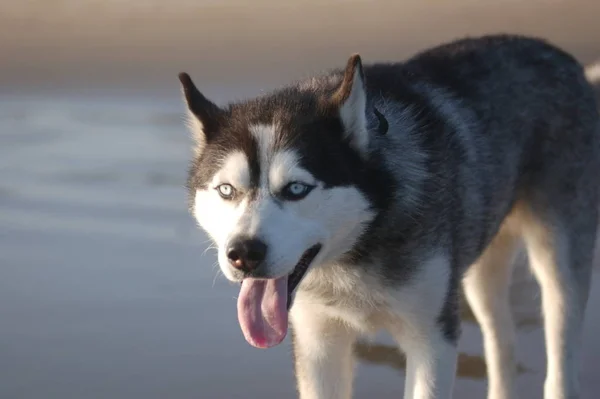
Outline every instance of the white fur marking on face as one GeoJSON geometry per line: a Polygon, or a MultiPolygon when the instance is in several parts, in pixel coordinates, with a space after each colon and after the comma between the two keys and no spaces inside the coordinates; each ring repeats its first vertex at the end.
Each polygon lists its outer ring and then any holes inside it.
{"type": "MultiPolygon", "coordinates": [[[[236,226],[248,206],[247,201],[243,200],[240,204],[233,201],[227,201],[220,197],[215,187],[221,184],[227,183],[242,191],[248,188],[250,184],[250,176],[248,160],[245,154],[237,150],[226,157],[221,168],[215,175],[206,189],[198,189],[196,192],[193,212],[198,224],[208,233],[219,249],[219,258],[221,258],[231,232],[235,230],[236,226]]],[[[220,262],[221,270],[227,278],[232,279],[232,275],[226,262],[220,262]]]]}
{"type": "Polygon", "coordinates": [[[306,170],[300,167],[297,154],[290,150],[279,152],[273,157],[269,173],[269,184],[273,192],[277,192],[287,184],[294,181],[298,181],[307,184],[314,185],[317,183],[315,178],[306,170]]]}
{"type": "Polygon", "coordinates": [[[351,136],[351,142],[354,147],[362,153],[366,152],[368,145],[368,135],[366,113],[366,96],[364,84],[360,72],[360,68],[356,68],[353,79],[351,92],[349,96],[340,108],[340,116],[347,135],[351,136]]]}
{"type": "Polygon", "coordinates": [[[224,275],[230,280],[234,280],[233,276],[226,259],[225,252],[230,234],[236,227],[248,207],[247,201],[245,200],[238,204],[232,201],[228,201],[224,200],[218,195],[217,191],[209,187],[207,190],[197,190],[195,198],[194,215],[200,226],[207,232],[218,248],[218,253],[219,265],[224,275]]]}
{"type": "Polygon", "coordinates": [[[249,188],[250,184],[250,173],[248,160],[246,155],[239,150],[228,155],[221,169],[215,175],[210,184],[212,188],[220,184],[227,183],[232,185],[239,190],[244,190],[249,188]]]}

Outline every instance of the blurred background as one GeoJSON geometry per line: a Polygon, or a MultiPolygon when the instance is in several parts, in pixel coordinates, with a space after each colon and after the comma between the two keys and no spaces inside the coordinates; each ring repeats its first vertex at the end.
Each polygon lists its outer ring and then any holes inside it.
{"type": "MultiPolygon", "coordinates": [[[[456,1],[426,0],[301,0],[282,2],[271,0],[128,0],[0,0],[0,399],[287,398],[295,395],[289,342],[265,352],[249,347],[241,335],[235,312],[237,289],[218,276],[215,255],[187,212],[184,188],[190,143],[184,124],[177,72],[188,71],[205,94],[220,103],[257,94],[327,68],[343,66],[350,52],[360,52],[365,62],[402,59],[426,47],[466,35],[505,32],[542,36],[565,48],[586,64],[600,59],[600,3],[596,0],[460,0],[456,1]]],[[[520,390],[525,398],[541,398],[545,362],[538,307],[539,292],[523,266],[517,272],[512,299],[519,326],[520,390]]],[[[357,345],[356,398],[399,398],[403,385],[403,361],[387,336],[357,345]]],[[[456,398],[485,398],[485,369],[481,353],[481,336],[466,308],[456,398]]],[[[583,398],[596,398],[600,383],[597,372],[600,367],[600,283],[596,272],[584,338],[583,398]]]]}

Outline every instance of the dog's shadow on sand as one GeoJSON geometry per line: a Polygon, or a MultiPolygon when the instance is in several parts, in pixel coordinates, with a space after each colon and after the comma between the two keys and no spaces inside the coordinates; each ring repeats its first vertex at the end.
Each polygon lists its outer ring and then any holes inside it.
{"type": "MultiPolygon", "coordinates": [[[[394,345],[374,344],[359,341],[354,348],[354,356],[362,363],[384,366],[403,371],[406,365],[404,355],[394,345]]],[[[457,377],[464,378],[482,380],[487,378],[484,357],[480,355],[471,355],[464,353],[460,353],[458,358],[457,371],[457,377]]],[[[519,374],[525,373],[531,371],[523,365],[519,363],[516,368],[519,374]]]]}

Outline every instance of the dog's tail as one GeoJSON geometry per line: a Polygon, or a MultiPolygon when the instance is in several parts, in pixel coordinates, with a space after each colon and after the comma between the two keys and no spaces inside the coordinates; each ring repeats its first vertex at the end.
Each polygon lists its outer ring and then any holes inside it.
{"type": "Polygon", "coordinates": [[[600,60],[586,66],[585,69],[585,74],[589,82],[593,84],[594,85],[600,85],[600,60]]]}

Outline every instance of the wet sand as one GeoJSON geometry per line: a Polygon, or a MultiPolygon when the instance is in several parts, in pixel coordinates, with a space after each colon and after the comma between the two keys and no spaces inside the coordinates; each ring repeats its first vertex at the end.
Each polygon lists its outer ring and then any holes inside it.
{"type": "MultiPolygon", "coordinates": [[[[208,93],[221,100],[252,94],[316,70],[344,62],[350,52],[359,50],[371,59],[401,58],[425,45],[457,35],[503,29],[550,36],[587,62],[600,56],[599,3],[582,1],[575,7],[559,1],[534,1],[527,5],[510,1],[483,6],[465,1],[461,10],[434,0],[423,6],[411,1],[401,6],[385,1],[307,2],[311,8],[284,6],[262,1],[253,7],[187,5],[178,11],[171,8],[117,12],[107,7],[76,11],[38,0],[38,8],[21,9],[0,4],[0,51],[5,56],[0,67],[0,399],[141,398],[280,398],[295,397],[289,342],[265,352],[246,345],[238,326],[235,308],[237,289],[218,274],[214,253],[207,249],[208,240],[187,214],[184,186],[189,150],[175,74],[184,67],[207,86],[208,93]],[[20,21],[30,21],[28,31],[18,30],[20,21]],[[268,9],[280,18],[265,16],[268,9]]],[[[511,296],[518,327],[519,388],[524,398],[541,398],[545,359],[539,313],[539,292],[521,257],[511,296]]],[[[385,334],[372,341],[360,341],[354,350],[358,361],[355,398],[398,398],[403,388],[403,358],[385,334]]],[[[485,376],[480,333],[466,307],[455,398],[484,398],[485,376]]],[[[586,324],[582,373],[583,399],[597,397],[600,348],[596,338],[600,333],[600,276],[595,272],[586,324]]]]}

